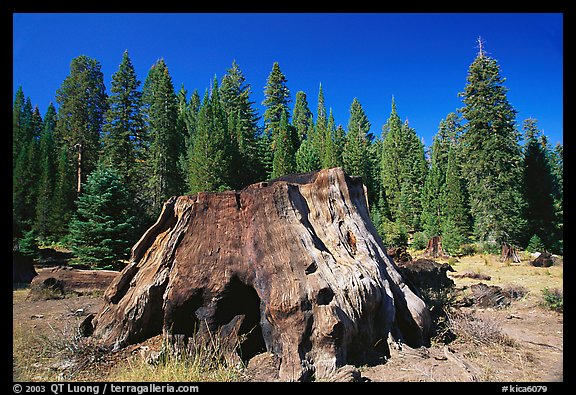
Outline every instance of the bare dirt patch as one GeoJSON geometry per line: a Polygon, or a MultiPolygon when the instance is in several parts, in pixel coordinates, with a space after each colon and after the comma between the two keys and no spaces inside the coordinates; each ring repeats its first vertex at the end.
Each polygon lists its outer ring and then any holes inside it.
{"type": "MultiPolygon", "coordinates": [[[[448,344],[434,340],[429,348],[413,349],[404,346],[400,349],[392,348],[389,361],[371,366],[358,366],[363,379],[374,381],[405,381],[448,382],[473,381],[548,382],[563,381],[563,314],[549,310],[542,303],[542,288],[562,288],[563,266],[534,267],[525,262],[509,264],[499,262],[497,256],[478,256],[461,258],[459,262],[450,262],[455,271],[448,274],[463,293],[479,282],[478,278],[458,277],[465,272],[489,275],[491,280],[481,280],[487,284],[502,287],[522,287],[527,292],[507,307],[497,308],[459,307],[451,310],[452,326],[461,332],[448,344]]],[[[31,300],[28,289],[13,290],[13,380],[18,381],[96,381],[123,380],[125,370],[133,369],[162,348],[162,339],[157,337],[114,353],[102,350],[85,338],[81,339],[77,333],[78,326],[87,315],[98,312],[103,304],[102,292],[90,292],[81,284],[75,284],[84,293],[72,292],[61,299],[31,300]]],[[[273,374],[276,361],[267,354],[254,356],[232,379],[239,381],[275,381],[279,378],[273,374]]],[[[154,369],[151,364],[150,373],[137,379],[157,381],[154,369]]],[[[104,283],[109,281],[109,275],[102,275],[104,283]]],[[[89,281],[97,281],[93,275],[89,281]]]]}

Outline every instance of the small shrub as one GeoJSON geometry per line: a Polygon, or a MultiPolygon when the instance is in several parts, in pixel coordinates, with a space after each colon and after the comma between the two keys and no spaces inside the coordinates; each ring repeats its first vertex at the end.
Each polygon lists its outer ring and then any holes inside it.
{"type": "Polygon", "coordinates": [[[464,342],[471,342],[478,345],[491,346],[497,346],[495,345],[514,347],[516,344],[513,339],[502,332],[500,327],[494,319],[490,319],[477,317],[474,313],[462,312],[458,311],[448,315],[448,320],[450,328],[457,338],[464,342]]]}
{"type": "Polygon", "coordinates": [[[538,235],[534,234],[529,241],[529,242],[525,250],[531,253],[534,252],[543,252],[547,249],[546,248],[543,241],[542,240],[538,235]]]}
{"type": "Polygon", "coordinates": [[[415,250],[419,250],[427,248],[428,238],[424,232],[416,232],[413,237],[412,246],[415,250]]]}
{"type": "Polygon", "coordinates": [[[475,255],[478,251],[478,249],[476,245],[471,243],[466,243],[468,244],[463,244],[460,248],[462,255],[475,255]]]}
{"type": "Polygon", "coordinates": [[[563,312],[563,292],[556,288],[550,290],[547,288],[542,289],[543,301],[543,305],[549,309],[558,312],[563,312]]]}

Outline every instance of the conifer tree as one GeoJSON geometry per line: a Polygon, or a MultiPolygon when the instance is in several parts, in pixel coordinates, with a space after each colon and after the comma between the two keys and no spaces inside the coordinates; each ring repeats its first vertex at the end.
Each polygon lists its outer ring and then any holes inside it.
{"type": "Polygon", "coordinates": [[[21,87],[17,90],[13,106],[13,155],[13,163],[12,184],[13,202],[12,206],[13,212],[13,233],[14,237],[21,237],[25,232],[30,231],[33,225],[35,210],[36,184],[35,180],[37,175],[37,143],[34,133],[33,111],[30,98],[24,98],[23,91],[21,87]]]}
{"type": "Polygon", "coordinates": [[[467,241],[470,231],[470,219],[465,190],[465,182],[461,172],[461,165],[458,153],[459,145],[453,141],[449,146],[447,158],[444,193],[443,195],[444,205],[443,221],[440,224],[444,250],[449,254],[456,254],[460,249],[461,245],[467,241]]]}
{"type": "Polygon", "coordinates": [[[215,79],[211,94],[205,93],[197,118],[191,154],[189,158],[189,170],[188,189],[189,193],[216,191],[230,189],[230,177],[232,164],[230,152],[230,141],[224,113],[219,99],[217,82],[215,79]]]}
{"type": "Polygon", "coordinates": [[[65,144],[70,152],[76,155],[69,158],[74,161],[76,194],[80,192],[82,183],[86,180],[87,175],[94,169],[99,158],[101,146],[101,134],[104,115],[107,109],[107,96],[100,64],[97,60],[81,55],[72,60],[70,66],[70,73],[57,91],[56,99],[58,104],[58,122],[55,137],[58,145],[65,144]]]}
{"type": "Polygon", "coordinates": [[[327,128],[327,122],[328,122],[323,89],[321,83],[319,87],[317,110],[317,114],[315,126],[315,132],[313,136],[312,142],[319,156],[321,168],[328,168],[326,161],[327,157],[326,152],[328,143],[327,138],[329,135],[327,128]]]}
{"type": "Polygon", "coordinates": [[[114,169],[99,166],[88,178],[81,194],[77,200],[77,210],[70,224],[70,236],[71,248],[79,263],[88,265],[94,268],[111,268],[118,269],[123,267],[120,260],[127,259],[134,240],[133,229],[134,218],[131,214],[130,208],[132,204],[129,192],[123,179],[114,169]]]}
{"type": "Polygon", "coordinates": [[[288,124],[287,118],[287,114],[283,112],[275,137],[274,145],[275,145],[273,164],[273,170],[271,176],[272,179],[296,172],[296,167],[294,157],[295,153],[292,136],[293,135],[292,126],[288,124]]]}
{"type": "Polygon", "coordinates": [[[381,172],[383,193],[387,200],[387,205],[393,222],[399,221],[413,231],[421,230],[420,220],[422,209],[420,194],[423,187],[427,171],[424,148],[414,129],[409,126],[408,122],[402,123],[397,113],[395,101],[393,97],[391,114],[383,130],[384,140],[382,146],[382,159],[381,172]]]}
{"type": "Polygon", "coordinates": [[[47,239],[52,233],[53,225],[51,213],[54,205],[54,193],[56,178],[56,148],[54,140],[54,131],[56,127],[56,110],[52,103],[50,103],[44,117],[43,128],[39,143],[39,166],[38,193],[36,207],[35,228],[40,239],[47,239]]]}
{"type": "Polygon", "coordinates": [[[308,130],[310,126],[311,122],[313,122],[313,116],[310,110],[308,105],[306,93],[302,91],[297,91],[296,96],[292,118],[292,124],[296,130],[296,134],[298,138],[299,146],[307,137],[308,130]]]}
{"type": "Polygon", "coordinates": [[[456,140],[461,128],[455,113],[449,113],[447,117],[440,122],[438,133],[434,136],[431,151],[430,166],[422,191],[421,202],[422,200],[422,227],[428,237],[438,236],[442,234],[442,225],[445,219],[446,214],[445,207],[446,199],[450,197],[446,195],[446,176],[448,164],[448,152],[452,146],[456,145],[456,140]]]}
{"type": "Polygon", "coordinates": [[[270,177],[272,172],[272,163],[275,152],[274,144],[276,141],[276,134],[279,129],[279,124],[284,114],[289,124],[289,111],[290,93],[287,84],[287,79],[281,71],[278,62],[275,62],[271,72],[268,77],[264,92],[265,99],[262,103],[266,108],[264,114],[264,131],[261,137],[259,146],[260,156],[267,177],[270,177]]]}
{"type": "Polygon", "coordinates": [[[176,124],[177,118],[177,102],[173,84],[167,65],[163,59],[159,59],[150,69],[144,84],[142,95],[143,111],[146,129],[146,135],[145,158],[138,178],[146,185],[147,193],[145,197],[150,216],[154,217],[158,214],[165,200],[171,196],[181,194],[184,189],[184,185],[178,165],[180,156],[184,146],[184,137],[180,134],[176,124]]]}
{"type": "Polygon", "coordinates": [[[260,168],[258,162],[257,143],[259,117],[253,106],[254,102],[250,101],[251,85],[246,83],[246,79],[238,64],[234,61],[231,67],[223,77],[220,89],[220,96],[228,124],[231,145],[232,163],[231,188],[240,189],[258,180],[260,168]]]}
{"type": "Polygon", "coordinates": [[[515,118],[516,112],[509,102],[506,96],[507,89],[503,84],[506,80],[500,76],[500,67],[496,60],[486,55],[482,47],[469,68],[464,92],[460,93],[465,105],[460,111],[467,122],[462,137],[463,161],[463,171],[466,176],[471,212],[474,223],[474,233],[477,240],[494,246],[504,242],[509,244],[518,243],[524,227],[522,212],[524,204],[521,192],[521,149],[519,143],[520,136],[515,127],[515,118]]]}
{"type": "Polygon", "coordinates": [[[301,143],[295,155],[296,171],[300,173],[305,173],[315,171],[321,169],[321,164],[319,155],[313,142],[315,138],[315,127],[312,116],[311,114],[308,126],[308,130],[306,133],[306,137],[301,143]]]}
{"type": "Polygon", "coordinates": [[[402,123],[397,111],[394,97],[392,97],[391,110],[390,116],[383,128],[382,135],[383,142],[382,145],[382,158],[381,173],[383,194],[387,200],[387,205],[389,209],[390,220],[396,220],[398,215],[398,210],[401,186],[401,169],[400,164],[403,159],[404,152],[401,148],[403,144],[402,123]]]}
{"type": "Polygon", "coordinates": [[[103,126],[103,159],[115,169],[128,184],[130,189],[134,191],[140,186],[135,173],[136,158],[136,145],[142,138],[143,121],[141,113],[141,102],[142,94],[138,89],[140,84],[129,56],[128,51],[125,51],[118,69],[112,76],[111,93],[108,99],[108,109],[105,114],[105,122],[103,126]]]}
{"type": "Polygon", "coordinates": [[[324,131],[323,146],[322,167],[323,169],[341,166],[341,162],[339,160],[339,155],[341,158],[341,149],[337,146],[336,137],[336,133],[335,122],[331,108],[330,110],[326,127],[324,131]]]}
{"type": "Polygon", "coordinates": [[[545,246],[549,249],[554,241],[555,232],[553,228],[555,224],[553,190],[553,177],[547,153],[549,149],[545,137],[538,129],[537,120],[531,118],[524,120],[523,127],[525,144],[523,151],[523,193],[526,204],[524,214],[527,223],[523,242],[526,246],[530,238],[536,235],[543,241],[545,246]]]}
{"type": "Polygon", "coordinates": [[[347,174],[361,177],[366,185],[368,178],[368,143],[367,135],[369,132],[370,124],[366,115],[358,99],[354,98],[350,108],[350,115],[344,147],[342,155],[343,161],[343,167],[347,174]]]}
{"type": "Polygon", "coordinates": [[[13,169],[16,164],[15,158],[19,155],[23,142],[27,140],[25,133],[25,119],[26,115],[24,115],[26,99],[22,87],[19,86],[15,94],[13,105],[13,114],[12,135],[13,149],[12,153],[13,163],[13,169]]]}
{"type": "Polygon", "coordinates": [[[56,240],[64,240],[68,233],[68,228],[69,222],[75,210],[75,200],[77,196],[75,184],[75,171],[68,148],[65,144],[58,146],[56,143],[56,168],[54,190],[53,201],[51,205],[51,233],[56,240]]]}

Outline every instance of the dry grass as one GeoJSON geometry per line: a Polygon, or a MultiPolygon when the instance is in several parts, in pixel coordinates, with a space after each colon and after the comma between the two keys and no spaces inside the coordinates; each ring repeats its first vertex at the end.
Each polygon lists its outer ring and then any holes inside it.
{"type": "Polygon", "coordinates": [[[235,365],[233,360],[217,340],[208,343],[200,342],[194,339],[190,341],[195,341],[193,354],[186,353],[178,355],[173,352],[173,348],[164,341],[156,357],[146,360],[141,354],[135,354],[126,359],[126,364],[112,371],[108,379],[112,381],[125,382],[144,382],[148,381],[173,382],[234,382],[242,380],[242,371],[243,367],[240,363],[235,365]]]}
{"type": "MultiPolygon", "coordinates": [[[[530,266],[526,260],[518,264],[513,264],[500,262],[498,257],[493,255],[475,255],[473,256],[465,256],[459,259],[459,262],[452,263],[451,265],[459,274],[467,272],[482,273],[491,277],[490,284],[504,287],[506,286],[511,287],[520,286],[526,289],[525,294],[529,297],[540,299],[542,290],[546,288],[550,289],[555,288],[561,288],[563,285],[563,266],[552,266],[547,268],[530,266]]],[[[478,279],[452,277],[457,286],[468,286],[478,282],[478,279]]]]}

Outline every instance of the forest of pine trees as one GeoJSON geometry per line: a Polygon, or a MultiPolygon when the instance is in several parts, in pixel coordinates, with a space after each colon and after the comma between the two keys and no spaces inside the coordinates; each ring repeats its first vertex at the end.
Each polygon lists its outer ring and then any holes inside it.
{"type": "Polygon", "coordinates": [[[459,254],[463,245],[473,243],[497,252],[503,242],[522,248],[563,253],[563,145],[550,146],[534,118],[526,119],[519,128],[515,110],[508,101],[498,62],[480,50],[470,67],[461,95],[463,107],[445,115],[428,151],[415,130],[400,114],[401,104],[392,99],[389,117],[379,137],[370,132],[371,125],[358,98],[352,98],[346,127],[334,119],[320,83],[316,103],[303,91],[296,92],[292,109],[288,80],[275,61],[264,88],[264,113],[261,120],[250,97],[252,89],[235,60],[220,81],[215,76],[207,90],[189,92],[182,86],[176,91],[167,65],[162,58],[152,65],[143,81],[138,78],[127,51],[123,54],[117,71],[112,75],[108,94],[99,61],[83,55],[71,60],[70,71],[44,116],[20,87],[15,93],[13,105],[13,239],[23,253],[35,253],[38,245],[62,245],[71,249],[79,262],[95,267],[113,267],[119,260],[127,258],[131,244],[155,221],[165,200],[174,195],[242,188],[249,184],[297,172],[306,172],[332,167],[342,167],[349,175],[361,177],[368,190],[371,217],[386,246],[407,245],[416,233],[427,238],[442,236],[445,252],[459,254]]]}

